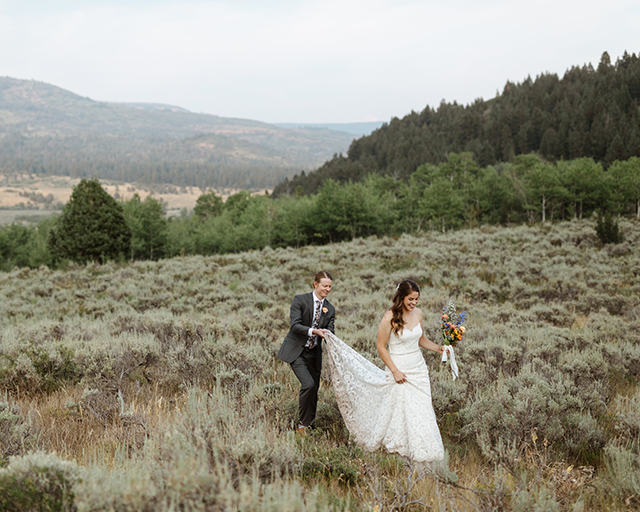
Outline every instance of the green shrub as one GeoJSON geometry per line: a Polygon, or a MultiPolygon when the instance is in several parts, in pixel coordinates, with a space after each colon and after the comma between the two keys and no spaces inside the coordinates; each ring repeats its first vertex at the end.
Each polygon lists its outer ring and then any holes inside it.
{"type": "Polygon", "coordinates": [[[55,390],[66,384],[74,384],[80,381],[81,372],[74,359],[74,353],[69,349],[65,347],[48,347],[32,345],[32,347],[26,352],[31,359],[34,368],[40,378],[40,390],[50,392],[55,390]]]}
{"type": "Polygon", "coordinates": [[[290,440],[280,435],[274,437],[267,419],[261,406],[251,395],[244,396],[229,392],[221,387],[215,387],[209,394],[196,389],[190,391],[186,411],[176,426],[176,431],[209,457],[210,464],[219,463],[226,465],[236,478],[243,475],[257,474],[262,479],[280,478],[295,471],[300,463],[300,454],[296,446],[291,444],[290,440]]]}
{"type": "Polygon", "coordinates": [[[360,482],[362,477],[358,461],[363,455],[362,450],[353,444],[330,447],[323,443],[312,442],[303,443],[303,448],[305,455],[299,474],[304,479],[334,481],[346,486],[352,486],[360,482]]]}
{"type": "Polygon", "coordinates": [[[629,439],[636,439],[640,437],[640,389],[637,389],[634,395],[627,397],[617,396],[616,401],[615,408],[619,411],[616,418],[617,422],[616,429],[619,435],[629,439]]]}
{"type": "Polygon", "coordinates": [[[618,225],[618,221],[614,220],[610,212],[599,212],[595,229],[599,240],[602,245],[611,244],[618,244],[624,241],[624,237],[623,233],[618,225]]]}
{"type": "Polygon", "coordinates": [[[6,402],[0,402],[0,466],[4,464],[10,457],[23,454],[35,445],[37,438],[37,434],[29,416],[24,417],[16,407],[12,406],[6,402]]]}
{"type": "MultiPolygon", "coordinates": [[[[459,411],[459,418],[463,425],[461,435],[473,435],[485,456],[496,462],[514,463],[526,449],[531,448],[537,439],[549,443],[558,454],[566,451],[568,456],[575,457],[579,456],[592,463],[592,456],[604,447],[605,435],[602,428],[588,412],[589,402],[582,399],[573,384],[560,376],[536,369],[539,364],[526,364],[517,376],[505,378],[500,376],[495,383],[477,392],[476,396],[459,411]]],[[[597,410],[599,405],[597,400],[591,405],[597,410]]],[[[585,384],[585,391],[591,384],[585,384]]]]}
{"type": "Polygon", "coordinates": [[[474,489],[478,505],[478,509],[483,512],[496,512],[510,510],[512,497],[514,492],[508,481],[508,477],[502,469],[498,468],[492,476],[485,475],[479,475],[479,480],[474,489]]]}
{"type": "Polygon", "coordinates": [[[75,463],[61,460],[53,453],[36,452],[28,455],[12,457],[7,468],[0,468],[0,510],[8,512],[23,512],[29,510],[36,510],[45,512],[59,512],[75,510],[74,501],[74,485],[78,481],[80,472],[75,463]]]}
{"type": "Polygon", "coordinates": [[[640,497],[640,440],[637,439],[633,441],[615,441],[609,444],[605,449],[606,456],[605,460],[607,472],[604,476],[606,483],[604,487],[607,492],[612,495],[621,500],[632,498],[637,504],[640,497]]]}
{"type": "Polygon", "coordinates": [[[531,492],[525,490],[515,493],[512,503],[512,508],[513,512],[560,512],[562,509],[551,490],[545,488],[541,488],[531,492]]]}

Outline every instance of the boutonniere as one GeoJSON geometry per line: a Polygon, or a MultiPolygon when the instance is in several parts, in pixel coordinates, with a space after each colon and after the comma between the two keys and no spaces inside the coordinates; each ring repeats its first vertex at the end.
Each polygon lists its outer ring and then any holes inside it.
{"type": "Polygon", "coordinates": [[[323,306],[322,311],[325,315],[328,311],[328,308],[324,307],[323,306]]]}

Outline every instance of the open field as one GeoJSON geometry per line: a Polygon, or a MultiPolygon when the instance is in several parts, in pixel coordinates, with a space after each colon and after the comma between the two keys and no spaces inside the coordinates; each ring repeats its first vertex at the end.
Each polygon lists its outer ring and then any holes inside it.
{"type": "Polygon", "coordinates": [[[640,387],[640,223],[620,220],[627,242],[599,248],[591,220],[556,224],[470,230],[413,237],[359,239],[327,246],[255,251],[227,256],[175,258],[158,262],[32,270],[22,269],[0,275],[0,382],[5,396],[0,408],[0,451],[6,468],[0,470],[0,509],[32,509],[45,498],[78,510],[168,510],[361,511],[421,510],[406,503],[417,498],[436,511],[506,510],[521,511],[637,510],[640,505],[640,387]],[[367,454],[350,442],[328,381],[322,384],[317,430],[304,439],[294,437],[298,383],[289,368],[273,356],[288,328],[288,309],[293,294],[308,291],[314,272],[326,267],[336,279],[330,299],[337,309],[336,334],[380,366],[375,347],[376,328],[398,281],[411,277],[422,286],[421,305],[432,333],[442,305],[452,295],[469,315],[467,336],[456,353],[462,376],[455,381],[432,353],[424,354],[431,373],[434,405],[450,460],[413,485],[405,462],[385,453],[367,454]]]}
{"type": "MultiPolygon", "coordinates": [[[[24,175],[20,176],[0,176],[0,225],[18,221],[35,222],[58,211],[70,198],[73,186],[80,182],[80,178],[58,177],[49,177],[43,178],[24,175]]],[[[203,192],[199,187],[176,187],[169,185],[159,185],[147,186],[134,183],[124,183],[105,180],[101,180],[104,189],[115,198],[121,200],[127,200],[137,193],[142,199],[151,194],[166,205],[167,215],[178,215],[183,209],[190,210],[194,208],[197,199],[203,192]]],[[[234,189],[207,189],[206,191],[213,190],[224,199],[240,190],[234,189]]],[[[260,190],[255,193],[265,194],[265,190],[260,190]]]]}

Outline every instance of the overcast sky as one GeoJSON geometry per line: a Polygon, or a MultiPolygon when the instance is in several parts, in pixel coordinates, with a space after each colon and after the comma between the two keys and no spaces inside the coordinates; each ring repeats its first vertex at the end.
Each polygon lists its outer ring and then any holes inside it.
{"type": "Polygon", "coordinates": [[[640,2],[636,0],[541,0],[537,2],[458,0],[421,1],[403,0],[270,0],[188,1],[166,0],[0,0],[0,75],[47,82],[99,101],[156,102],[181,106],[193,111],[273,122],[328,122],[385,121],[445,100],[467,104],[477,98],[491,99],[507,80],[518,82],[546,71],[562,75],[571,65],[597,64],[606,49],[614,62],[623,52],[640,53],[640,2]]]}

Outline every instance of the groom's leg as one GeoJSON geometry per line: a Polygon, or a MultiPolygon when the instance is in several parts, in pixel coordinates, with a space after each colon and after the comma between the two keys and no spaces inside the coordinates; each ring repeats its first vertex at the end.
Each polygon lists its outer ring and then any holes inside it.
{"type": "Polygon", "coordinates": [[[291,364],[292,369],[301,384],[299,396],[299,419],[300,425],[307,427],[314,421],[316,413],[318,391],[320,380],[320,372],[317,371],[316,364],[316,349],[309,351],[305,351],[295,360],[291,364]]]}

